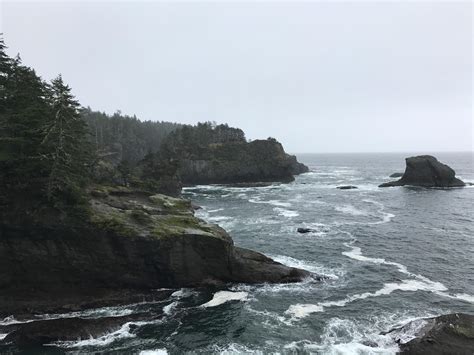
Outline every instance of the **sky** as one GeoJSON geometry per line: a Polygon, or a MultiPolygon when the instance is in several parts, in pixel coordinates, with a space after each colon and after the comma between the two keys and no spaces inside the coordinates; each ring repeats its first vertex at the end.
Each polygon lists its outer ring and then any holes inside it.
{"type": "Polygon", "coordinates": [[[136,114],[140,119],[192,123],[214,121],[242,128],[249,139],[273,137],[281,141],[288,152],[412,152],[473,151],[473,29],[472,25],[473,5],[470,1],[300,1],[222,1],[218,2],[190,1],[81,1],[26,2],[0,0],[0,27],[10,55],[20,54],[25,64],[35,68],[39,75],[49,80],[61,73],[83,106],[110,113],[136,114]]]}

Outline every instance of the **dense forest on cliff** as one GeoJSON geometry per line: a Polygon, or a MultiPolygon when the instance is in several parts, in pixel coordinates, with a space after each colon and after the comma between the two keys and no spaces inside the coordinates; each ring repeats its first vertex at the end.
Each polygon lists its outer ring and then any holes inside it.
{"type": "Polygon", "coordinates": [[[212,122],[199,123],[195,126],[162,121],[141,121],[135,116],[122,115],[119,111],[111,115],[82,107],[74,97],[71,88],[65,83],[60,75],[50,82],[45,81],[31,68],[23,64],[20,57],[12,58],[6,54],[6,45],[0,40],[0,178],[6,189],[2,189],[3,201],[11,200],[23,194],[31,201],[50,206],[79,204],[84,196],[84,188],[92,183],[127,185],[134,184],[143,188],[176,194],[180,187],[177,171],[179,159],[197,154],[209,148],[228,143],[247,143],[243,130],[212,122]]]}

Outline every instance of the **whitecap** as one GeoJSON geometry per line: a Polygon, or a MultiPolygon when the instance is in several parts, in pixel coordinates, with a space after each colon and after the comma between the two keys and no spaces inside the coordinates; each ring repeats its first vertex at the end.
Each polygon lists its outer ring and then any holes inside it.
{"type": "Polygon", "coordinates": [[[163,313],[166,315],[170,315],[175,308],[176,308],[179,303],[180,302],[175,301],[163,307],[163,313]]]}
{"type": "Polygon", "coordinates": [[[317,304],[301,304],[291,305],[285,313],[290,315],[294,318],[303,318],[312,313],[319,312],[323,312],[326,307],[342,307],[352,302],[373,297],[388,295],[397,290],[406,292],[410,291],[412,292],[417,291],[438,292],[447,290],[447,288],[441,283],[428,280],[424,281],[420,280],[402,280],[401,282],[395,283],[385,283],[382,288],[374,292],[367,292],[359,294],[351,295],[343,299],[336,301],[331,301],[321,302],[317,304]]]}
{"type": "Polygon", "coordinates": [[[335,210],[343,213],[348,214],[355,216],[362,216],[367,215],[367,212],[362,210],[360,210],[351,205],[344,205],[342,206],[338,206],[334,207],[335,210]]]}
{"type": "Polygon", "coordinates": [[[220,291],[215,293],[211,301],[201,305],[201,307],[214,307],[230,301],[238,300],[239,301],[243,301],[247,300],[248,294],[247,292],[238,292],[224,291],[220,291]]]}
{"type": "Polygon", "coordinates": [[[276,206],[273,210],[278,213],[278,215],[288,218],[291,218],[299,216],[299,213],[295,211],[289,210],[283,208],[277,207],[276,206]]]}
{"type": "MultiPolygon", "coordinates": [[[[298,268],[306,270],[316,274],[322,276],[332,279],[337,279],[345,273],[341,270],[331,269],[319,264],[305,260],[297,259],[289,256],[281,255],[267,255],[274,260],[280,263],[290,267],[298,268]]],[[[277,287],[282,286],[289,286],[281,283],[281,285],[273,285],[277,287]]]]}
{"type": "Polygon", "coordinates": [[[167,355],[168,353],[169,352],[165,349],[155,349],[151,350],[144,350],[140,351],[139,355],[167,355]]]}
{"type": "Polygon", "coordinates": [[[8,334],[9,333],[2,334],[4,333],[0,333],[0,341],[4,339],[5,339],[8,334]]]}

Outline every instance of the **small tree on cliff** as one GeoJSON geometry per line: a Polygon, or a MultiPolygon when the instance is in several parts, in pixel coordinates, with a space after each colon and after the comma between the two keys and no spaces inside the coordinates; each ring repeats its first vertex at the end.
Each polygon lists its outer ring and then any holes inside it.
{"type": "Polygon", "coordinates": [[[87,178],[88,165],[91,161],[91,144],[87,139],[88,129],[86,124],[79,113],[79,104],[71,93],[71,88],[64,83],[60,75],[51,82],[49,98],[52,112],[48,120],[44,126],[44,140],[43,138],[44,157],[51,163],[50,172],[47,185],[47,193],[48,199],[52,200],[59,195],[63,198],[72,198],[74,201],[80,194],[79,190],[87,178]]]}

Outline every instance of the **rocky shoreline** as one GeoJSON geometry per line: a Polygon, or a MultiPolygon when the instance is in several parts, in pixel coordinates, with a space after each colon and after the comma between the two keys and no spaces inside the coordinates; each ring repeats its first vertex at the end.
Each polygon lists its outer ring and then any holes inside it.
{"type": "Polygon", "coordinates": [[[0,231],[0,270],[7,271],[0,274],[0,314],[37,312],[68,308],[78,308],[89,299],[94,299],[96,303],[112,303],[129,299],[135,293],[146,295],[153,289],[225,285],[230,282],[253,283],[297,282],[311,275],[306,271],[288,267],[278,263],[260,253],[234,246],[231,237],[220,227],[196,218],[190,201],[121,187],[97,187],[91,190],[89,220],[77,221],[46,220],[27,223],[24,219],[17,222],[13,219],[3,221],[0,231]]]}

